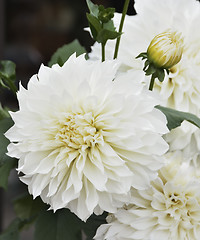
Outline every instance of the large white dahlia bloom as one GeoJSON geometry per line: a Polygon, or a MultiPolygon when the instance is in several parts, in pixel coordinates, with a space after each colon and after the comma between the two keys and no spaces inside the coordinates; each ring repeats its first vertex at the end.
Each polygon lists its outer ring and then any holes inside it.
{"type": "MultiPolygon", "coordinates": [[[[134,58],[140,53],[146,51],[152,39],[157,35],[169,29],[181,34],[184,42],[184,47],[181,61],[175,66],[170,69],[170,74],[165,76],[165,80],[161,83],[157,80],[155,81],[154,90],[160,93],[163,99],[163,105],[182,111],[190,112],[200,116],[200,35],[199,27],[200,17],[200,3],[195,0],[135,0],[135,7],[137,14],[136,16],[126,16],[118,57],[122,61],[120,71],[142,71],[144,62],[134,58]]],[[[193,125],[184,122],[181,127],[174,130],[168,135],[167,139],[170,143],[170,150],[184,149],[186,159],[193,158],[194,162],[200,151],[200,131],[193,125]]],[[[113,57],[113,52],[115,41],[108,41],[106,48],[106,57],[110,59],[113,57]]],[[[100,56],[100,46],[96,43],[92,48],[90,56],[93,59],[100,56]]],[[[121,14],[116,14],[114,20],[116,26],[119,25],[121,14]]],[[[143,82],[149,87],[150,78],[143,75],[143,82]]]]}
{"type": "Polygon", "coordinates": [[[200,178],[197,178],[193,167],[188,166],[188,163],[182,163],[182,153],[178,152],[168,153],[167,157],[171,162],[159,171],[159,177],[151,183],[151,187],[146,190],[133,190],[131,203],[107,218],[108,224],[101,225],[97,231],[95,238],[97,240],[162,240],[198,240],[200,235],[200,178]]]}
{"type": "Polygon", "coordinates": [[[8,147],[8,155],[19,159],[18,171],[23,173],[21,180],[28,185],[29,192],[35,197],[40,195],[44,202],[48,203],[54,211],[61,208],[68,208],[84,221],[94,212],[99,215],[103,210],[113,212],[127,200],[127,194],[132,186],[141,189],[145,189],[156,175],[156,171],[162,166],[162,155],[167,151],[168,146],[161,136],[167,132],[165,116],[158,110],[153,107],[159,103],[152,94],[143,89],[137,82],[138,75],[132,75],[126,74],[116,77],[117,66],[115,61],[97,62],[87,62],[83,56],[76,58],[74,54],[62,67],[55,65],[51,68],[42,65],[38,74],[33,76],[29,81],[27,90],[21,86],[17,95],[19,102],[19,111],[11,114],[15,124],[5,135],[12,142],[8,147]]]}

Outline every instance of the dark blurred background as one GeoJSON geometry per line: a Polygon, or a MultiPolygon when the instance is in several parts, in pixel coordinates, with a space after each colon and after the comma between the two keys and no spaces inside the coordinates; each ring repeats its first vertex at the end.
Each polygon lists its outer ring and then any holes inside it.
{"type": "MultiPolygon", "coordinates": [[[[87,25],[86,14],[87,10],[86,0],[0,0],[0,60],[11,60],[16,63],[17,85],[20,80],[24,86],[25,86],[32,75],[38,72],[41,63],[47,64],[56,49],[76,39],[89,51],[93,42],[88,33],[83,30],[87,25]]],[[[12,203],[11,202],[15,197],[26,189],[26,186],[19,181],[15,170],[13,170],[10,177],[8,191],[6,192],[0,188],[0,232],[8,226],[15,216],[12,203]]],[[[11,107],[13,109],[17,109],[17,102],[13,95],[7,91],[0,91],[0,102],[4,105],[11,107]]],[[[101,4],[107,7],[115,7],[117,12],[122,12],[124,0],[93,0],[94,3],[101,4]]],[[[21,236],[20,240],[29,240],[33,239],[33,228],[24,232],[21,236]]],[[[133,0],[131,0],[129,5],[128,14],[130,15],[134,14],[133,0]]]]}

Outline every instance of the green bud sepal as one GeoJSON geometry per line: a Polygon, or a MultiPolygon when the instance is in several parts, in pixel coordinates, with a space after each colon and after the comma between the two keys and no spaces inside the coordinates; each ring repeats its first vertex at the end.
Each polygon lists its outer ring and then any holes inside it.
{"type": "Polygon", "coordinates": [[[160,68],[159,68],[153,64],[153,63],[148,60],[148,57],[146,52],[143,52],[139,54],[136,58],[142,58],[142,60],[143,60],[147,59],[146,60],[144,64],[143,71],[144,71],[146,76],[152,75],[151,78],[150,84],[149,86],[149,90],[152,90],[153,88],[154,83],[156,78],[161,82],[163,82],[165,77],[165,71],[168,75],[169,74],[169,70],[168,69],[160,68]]]}

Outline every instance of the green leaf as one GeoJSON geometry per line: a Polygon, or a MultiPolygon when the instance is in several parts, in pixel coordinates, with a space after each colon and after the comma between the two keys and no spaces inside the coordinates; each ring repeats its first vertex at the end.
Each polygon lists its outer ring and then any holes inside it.
{"type": "Polygon", "coordinates": [[[2,164],[6,161],[4,160],[10,158],[6,155],[7,149],[8,143],[9,145],[9,141],[4,135],[4,134],[13,124],[13,122],[11,118],[7,118],[0,120],[0,166],[2,166],[2,164]]]}
{"type": "Polygon", "coordinates": [[[137,57],[136,55],[136,60],[138,58],[142,58],[142,60],[146,58],[147,58],[147,53],[145,52],[140,53],[137,57]]]}
{"type": "Polygon", "coordinates": [[[12,122],[11,118],[6,118],[2,120],[0,120],[0,187],[2,187],[5,189],[7,189],[8,179],[10,172],[17,164],[17,160],[9,157],[9,156],[6,155],[7,149],[8,143],[9,145],[9,141],[4,135],[4,134],[13,124],[13,120],[12,122]]]}
{"type": "Polygon", "coordinates": [[[147,71],[146,70],[148,67],[150,63],[148,60],[146,60],[144,66],[143,71],[147,71]]]}
{"type": "Polygon", "coordinates": [[[0,168],[0,187],[3,187],[6,191],[8,183],[8,178],[10,174],[10,172],[13,168],[17,167],[17,161],[16,159],[8,158],[8,160],[7,158],[5,162],[0,168]]]}
{"type": "Polygon", "coordinates": [[[33,200],[33,197],[29,194],[25,194],[21,196],[14,200],[14,209],[16,213],[17,216],[22,220],[33,218],[37,216],[41,211],[46,211],[48,206],[44,203],[42,201],[39,197],[33,200]]]}
{"type": "Polygon", "coordinates": [[[145,71],[146,75],[151,75],[157,71],[155,70],[157,70],[153,64],[150,64],[146,70],[145,71]]]}
{"type": "Polygon", "coordinates": [[[86,49],[82,46],[80,44],[78,40],[75,40],[69,44],[67,44],[58,49],[52,56],[51,59],[48,64],[50,67],[54,64],[58,63],[61,66],[65,63],[72,54],[76,52],[76,56],[78,56],[84,53],[86,53],[86,49]]]}
{"type": "Polygon", "coordinates": [[[169,130],[173,129],[181,125],[181,123],[185,120],[193,124],[199,128],[200,128],[200,120],[196,115],[186,112],[179,111],[169,108],[161,106],[157,106],[155,107],[164,113],[166,117],[168,122],[167,127],[168,125],[169,130]]]}
{"type": "Polygon", "coordinates": [[[164,80],[165,74],[164,69],[158,68],[156,71],[156,75],[160,82],[163,82],[164,80]]]}
{"type": "Polygon", "coordinates": [[[4,119],[5,118],[9,118],[10,116],[8,112],[10,110],[7,108],[3,108],[0,102],[0,120],[4,119]]]}
{"type": "Polygon", "coordinates": [[[18,217],[22,222],[21,229],[19,230],[22,230],[22,228],[27,228],[34,224],[41,212],[46,212],[46,211],[48,207],[45,203],[43,203],[41,199],[38,196],[37,198],[33,200],[32,196],[29,194],[27,193],[23,195],[14,200],[14,208],[15,212],[18,217]]]}
{"type": "Polygon", "coordinates": [[[0,61],[0,87],[6,88],[11,90],[15,95],[17,90],[17,89],[14,82],[15,82],[16,75],[15,72],[15,63],[14,63],[11,61],[3,60],[5,61],[0,61]]]}
{"type": "Polygon", "coordinates": [[[106,23],[110,21],[114,16],[115,10],[115,8],[105,8],[103,7],[105,6],[101,5],[97,8],[99,9],[98,18],[102,23],[106,23]]]}
{"type": "Polygon", "coordinates": [[[6,88],[8,89],[10,88],[6,85],[5,84],[3,80],[3,79],[0,78],[0,87],[6,88]]]}
{"type": "Polygon", "coordinates": [[[21,222],[19,219],[15,219],[9,226],[0,236],[0,240],[19,240],[19,229],[21,222]]]}
{"type": "Polygon", "coordinates": [[[15,71],[16,66],[15,63],[11,62],[13,61],[6,60],[2,60],[4,61],[0,61],[0,65],[1,65],[0,71],[1,75],[14,81],[16,76],[15,71]]]}
{"type": "Polygon", "coordinates": [[[92,35],[95,41],[97,40],[97,36],[100,31],[102,30],[102,26],[100,22],[97,17],[96,17],[91,14],[86,13],[86,16],[88,20],[89,25],[91,32],[92,35]]]}
{"type": "Polygon", "coordinates": [[[106,40],[112,39],[110,40],[118,38],[121,34],[121,33],[115,31],[111,31],[106,29],[102,29],[98,34],[97,39],[96,38],[97,42],[104,44],[108,41],[106,40]]]}
{"type": "Polygon", "coordinates": [[[121,35],[122,34],[116,31],[114,25],[112,21],[107,22],[109,23],[101,24],[98,18],[97,18],[92,15],[87,13],[86,15],[88,20],[92,35],[95,41],[99,42],[100,43],[104,44],[106,43],[108,39],[115,39],[121,35]]]}
{"type": "Polygon", "coordinates": [[[25,226],[29,224],[30,223],[26,220],[22,220],[18,218],[15,218],[7,228],[0,236],[0,240],[17,240],[21,239],[19,237],[19,233],[25,226]]]}
{"type": "Polygon", "coordinates": [[[111,20],[107,22],[108,23],[103,24],[103,28],[111,31],[116,31],[116,29],[114,25],[114,22],[111,20]]]}
{"type": "Polygon", "coordinates": [[[80,240],[81,238],[81,230],[83,222],[74,214],[72,213],[67,209],[61,209],[63,210],[58,210],[55,214],[51,211],[47,211],[41,214],[37,220],[36,222],[35,229],[34,239],[37,240],[42,240],[46,239],[51,240],[80,240]]]}
{"type": "Polygon", "coordinates": [[[102,215],[98,216],[97,216],[94,214],[90,217],[84,225],[83,228],[83,230],[87,237],[86,240],[91,240],[95,236],[97,228],[101,225],[106,223],[106,220],[105,220],[107,216],[107,214],[105,211],[102,215]]]}
{"type": "Polygon", "coordinates": [[[58,210],[55,214],[51,211],[47,211],[42,213],[39,217],[36,223],[35,234],[34,240],[41,240],[45,239],[52,240],[67,240],[65,239],[74,240],[80,240],[81,238],[81,233],[83,230],[87,237],[86,239],[88,240],[92,240],[96,232],[96,229],[102,224],[106,223],[105,219],[107,215],[107,213],[105,213],[99,216],[97,216],[93,214],[86,222],[86,223],[81,221],[76,215],[72,213],[67,209],[61,209],[63,210],[58,210]]]}
{"type": "Polygon", "coordinates": [[[98,17],[99,9],[98,5],[92,3],[92,1],[88,0],[86,0],[88,8],[89,8],[91,14],[95,16],[96,17],[98,17]]]}
{"type": "Polygon", "coordinates": [[[119,37],[122,33],[117,32],[115,29],[113,21],[111,20],[114,16],[115,9],[113,8],[104,8],[104,6],[102,5],[98,6],[93,4],[91,1],[87,0],[87,3],[90,10],[90,13],[86,13],[91,33],[92,36],[94,40],[102,44],[104,47],[108,39],[115,39],[119,37]]]}

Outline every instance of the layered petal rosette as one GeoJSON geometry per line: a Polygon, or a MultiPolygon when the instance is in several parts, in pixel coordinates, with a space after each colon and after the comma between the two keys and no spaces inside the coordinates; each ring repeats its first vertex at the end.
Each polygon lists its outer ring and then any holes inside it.
{"type": "Polygon", "coordinates": [[[19,102],[19,111],[10,113],[15,124],[5,135],[11,142],[8,148],[8,155],[19,159],[18,171],[23,173],[21,180],[28,185],[29,192],[35,197],[40,195],[43,201],[49,204],[54,211],[61,208],[68,208],[84,221],[94,212],[99,215],[103,211],[113,212],[127,200],[131,185],[138,189],[145,189],[156,176],[156,172],[163,164],[162,155],[168,150],[168,146],[161,136],[167,132],[165,116],[158,110],[154,108],[159,102],[152,93],[147,91],[138,83],[138,75],[122,74],[116,77],[117,65],[115,61],[107,61],[103,63],[98,61],[90,62],[86,61],[83,55],[77,58],[73,55],[62,67],[55,65],[51,68],[42,65],[38,74],[33,76],[29,81],[27,90],[21,86],[17,95],[19,102]]]}
{"type": "Polygon", "coordinates": [[[168,153],[167,158],[171,161],[159,171],[159,177],[151,183],[151,187],[146,190],[132,190],[132,198],[129,205],[125,206],[117,211],[114,215],[110,215],[107,219],[109,223],[100,226],[95,237],[96,240],[162,240],[198,240],[200,235],[200,179],[196,176],[195,169],[187,164],[189,163],[182,163],[182,153],[178,152],[168,153]]]}
{"type": "MultiPolygon", "coordinates": [[[[179,63],[170,69],[169,75],[165,74],[165,80],[161,83],[156,79],[153,90],[159,92],[163,99],[163,105],[169,107],[182,111],[190,112],[200,116],[200,109],[199,105],[200,99],[200,33],[199,29],[200,15],[200,5],[199,1],[193,0],[135,0],[135,4],[136,16],[126,16],[119,51],[118,57],[121,61],[120,71],[142,71],[145,62],[134,58],[139,54],[146,51],[152,40],[156,36],[170,29],[180,34],[184,42],[184,46],[181,59],[179,63]]],[[[192,159],[196,163],[200,150],[200,131],[194,126],[184,121],[181,127],[171,131],[170,135],[168,135],[167,140],[170,144],[170,150],[184,150],[185,158],[189,160],[192,159]]],[[[106,48],[106,57],[112,60],[115,41],[108,41],[106,48]]],[[[90,55],[91,59],[99,58],[100,50],[100,46],[95,44],[90,55]]],[[[116,14],[114,20],[116,27],[119,25],[121,14],[116,14]]],[[[150,78],[144,75],[142,81],[149,87],[150,78]]]]}

